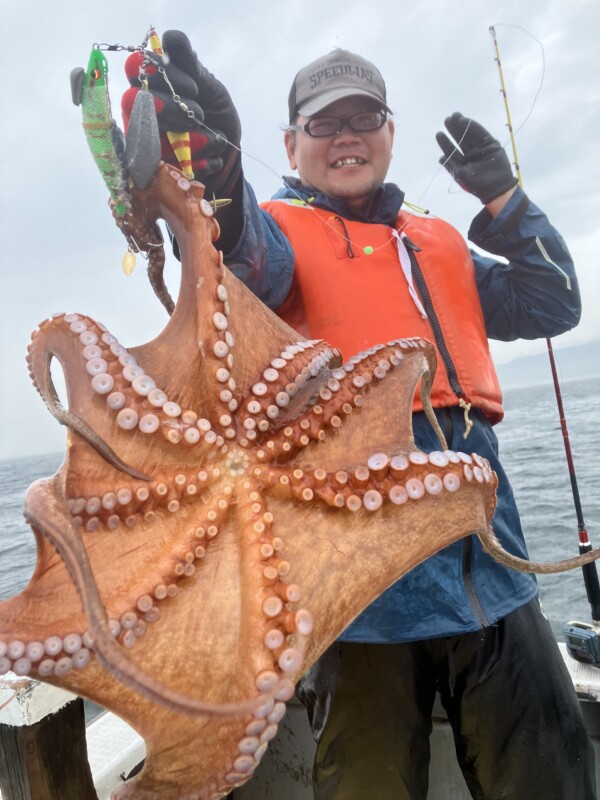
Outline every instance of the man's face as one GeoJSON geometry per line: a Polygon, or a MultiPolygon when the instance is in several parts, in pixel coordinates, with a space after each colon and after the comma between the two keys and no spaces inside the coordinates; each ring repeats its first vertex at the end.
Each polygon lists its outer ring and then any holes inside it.
{"type": "MultiPolygon", "coordinates": [[[[284,140],[291,168],[297,170],[301,181],[304,185],[314,187],[330,197],[343,198],[353,210],[360,210],[367,204],[373,193],[385,179],[391,159],[394,128],[393,122],[388,120],[380,129],[368,132],[354,133],[346,123],[341,132],[334,136],[319,138],[312,137],[303,131],[292,132],[286,131],[284,140]]],[[[312,117],[329,116],[346,118],[359,112],[378,109],[377,104],[367,98],[356,96],[337,101],[312,117]]],[[[304,125],[309,118],[298,116],[297,125],[304,125]]]]}

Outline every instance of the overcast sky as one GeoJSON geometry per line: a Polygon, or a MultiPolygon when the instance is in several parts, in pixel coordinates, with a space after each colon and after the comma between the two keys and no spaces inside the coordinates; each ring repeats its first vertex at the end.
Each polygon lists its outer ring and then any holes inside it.
{"type": "MultiPolygon", "coordinates": [[[[141,258],[131,278],[120,271],[125,244],[107,208],[107,192],[86,146],[79,111],[70,100],[69,73],[74,66],[86,66],[94,42],[139,45],[149,27],[182,29],[188,34],[203,62],[227,85],[242,119],[245,172],[260,199],[266,199],[281,185],[280,174],[289,172],[282,143],[281,125],[286,121],[287,95],[297,69],[337,46],[353,50],[376,62],[384,76],[396,123],[395,153],[388,178],[403,187],[408,199],[449,220],[465,234],[479,202],[457,189],[439,166],[435,133],[454,110],[475,118],[506,142],[506,123],[489,27],[495,25],[515,129],[531,114],[516,139],[525,189],[561,231],[575,258],[584,300],[583,319],[578,329],[555,340],[555,350],[600,338],[600,265],[600,50],[598,46],[599,0],[504,0],[500,3],[481,0],[378,0],[367,2],[316,0],[189,1],[105,2],[0,0],[0,22],[4,40],[0,53],[1,140],[0,289],[0,350],[2,385],[0,396],[0,457],[63,450],[65,431],[51,417],[30,383],[24,358],[31,331],[51,313],[81,311],[103,322],[125,344],[133,347],[157,335],[167,317],[150,289],[141,258]]],[[[108,54],[113,112],[119,123],[125,53],[108,54]]],[[[502,362],[545,349],[545,342],[493,344],[495,359],[502,362]]],[[[179,277],[171,264],[169,284],[176,289],[179,277]]]]}

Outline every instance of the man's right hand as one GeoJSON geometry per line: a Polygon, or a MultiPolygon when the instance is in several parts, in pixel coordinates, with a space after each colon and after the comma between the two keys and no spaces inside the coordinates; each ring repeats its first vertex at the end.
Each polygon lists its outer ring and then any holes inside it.
{"type": "Polygon", "coordinates": [[[149,60],[145,67],[149,90],[153,93],[161,137],[161,155],[165,161],[179,165],[166,135],[167,131],[178,132],[189,131],[194,178],[206,184],[207,196],[232,197],[242,175],[240,150],[241,128],[237,112],[226,89],[199,61],[188,38],[182,31],[166,31],[163,40],[164,59],[152,53],[134,52],[126,61],[125,70],[131,86],[124,94],[122,100],[123,118],[126,132],[135,98],[141,87],[140,70],[146,56],[149,60]],[[173,98],[173,91],[187,108],[187,113],[173,98]],[[164,70],[173,90],[169,86],[159,68],[164,70]]]}

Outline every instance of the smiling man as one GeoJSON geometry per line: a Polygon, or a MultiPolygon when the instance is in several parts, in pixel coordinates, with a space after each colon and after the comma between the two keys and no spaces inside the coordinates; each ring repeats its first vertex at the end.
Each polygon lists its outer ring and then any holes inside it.
{"type": "Polygon", "coordinates": [[[384,182],[392,155],[394,124],[387,116],[391,111],[385,102],[385,85],[378,70],[350,52],[339,49],[309,65],[299,72],[294,81],[289,99],[290,126],[283,136],[291,168],[299,172],[303,185],[317,187],[327,196],[343,198],[354,212],[364,209],[376,191],[384,182]],[[356,93],[348,96],[349,89],[356,93]]]}
{"type": "Polygon", "coordinates": [[[383,182],[387,173],[391,156],[394,126],[392,121],[386,118],[387,110],[375,101],[357,96],[336,101],[326,107],[326,114],[312,117],[297,115],[295,124],[290,125],[285,134],[285,144],[291,168],[298,171],[305,186],[318,186],[324,194],[344,199],[353,211],[360,213],[383,182]],[[298,136],[299,130],[308,136],[298,136]]]}
{"type": "MultiPolygon", "coordinates": [[[[503,418],[502,396],[488,347],[488,337],[507,341],[554,336],[578,324],[580,301],[573,264],[563,241],[542,212],[521,192],[502,147],[480,124],[455,112],[444,121],[449,135],[437,133],[444,166],[464,189],[477,197],[484,206],[471,225],[469,239],[494,256],[472,254],[460,233],[443,221],[406,212],[402,190],[385,180],[392,154],[394,128],[383,78],[373,63],[340,48],[302,68],[292,82],[284,141],[290,165],[299,178],[287,178],[274,199],[259,206],[242,173],[239,118],[227,90],[200,64],[185,34],[170,30],[163,37],[169,80],[187,108],[183,110],[160,73],[151,67],[149,85],[155,96],[165,159],[177,163],[164,131],[191,131],[193,173],[207,186],[207,195],[233,200],[219,214],[225,262],[251,289],[305,337],[326,339],[349,357],[378,343],[419,335],[435,343],[439,365],[432,390],[432,405],[452,451],[475,451],[489,460],[499,479],[494,529],[504,548],[520,557],[528,557],[512,490],[501,465],[493,426],[503,418]]],[[[592,800],[595,796],[593,752],[582,722],[576,697],[549,626],[540,611],[534,577],[506,569],[482,551],[479,541],[468,537],[427,560],[376,600],[308,672],[299,688],[318,745],[313,773],[316,800],[425,800],[428,789],[429,740],[433,702],[439,691],[454,732],[457,757],[472,796],[478,800],[497,799],[592,800]]],[[[415,443],[428,454],[440,445],[417,401],[412,415],[415,443]]],[[[122,99],[126,124],[138,89],[143,53],[128,58],[127,71],[132,87],[122,99]]]]}

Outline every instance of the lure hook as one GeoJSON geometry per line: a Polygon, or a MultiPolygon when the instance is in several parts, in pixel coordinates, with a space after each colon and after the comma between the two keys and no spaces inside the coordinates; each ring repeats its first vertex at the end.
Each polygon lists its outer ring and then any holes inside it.
{"type": "Polygon", "coordinates": [[[93,49],[103,50],[113,52],[123,51],[134,52],[141,50],[143,50],[143,46],[128,46],[119,44],[99,43],[95,43],[92,45],[93,49]]]}

